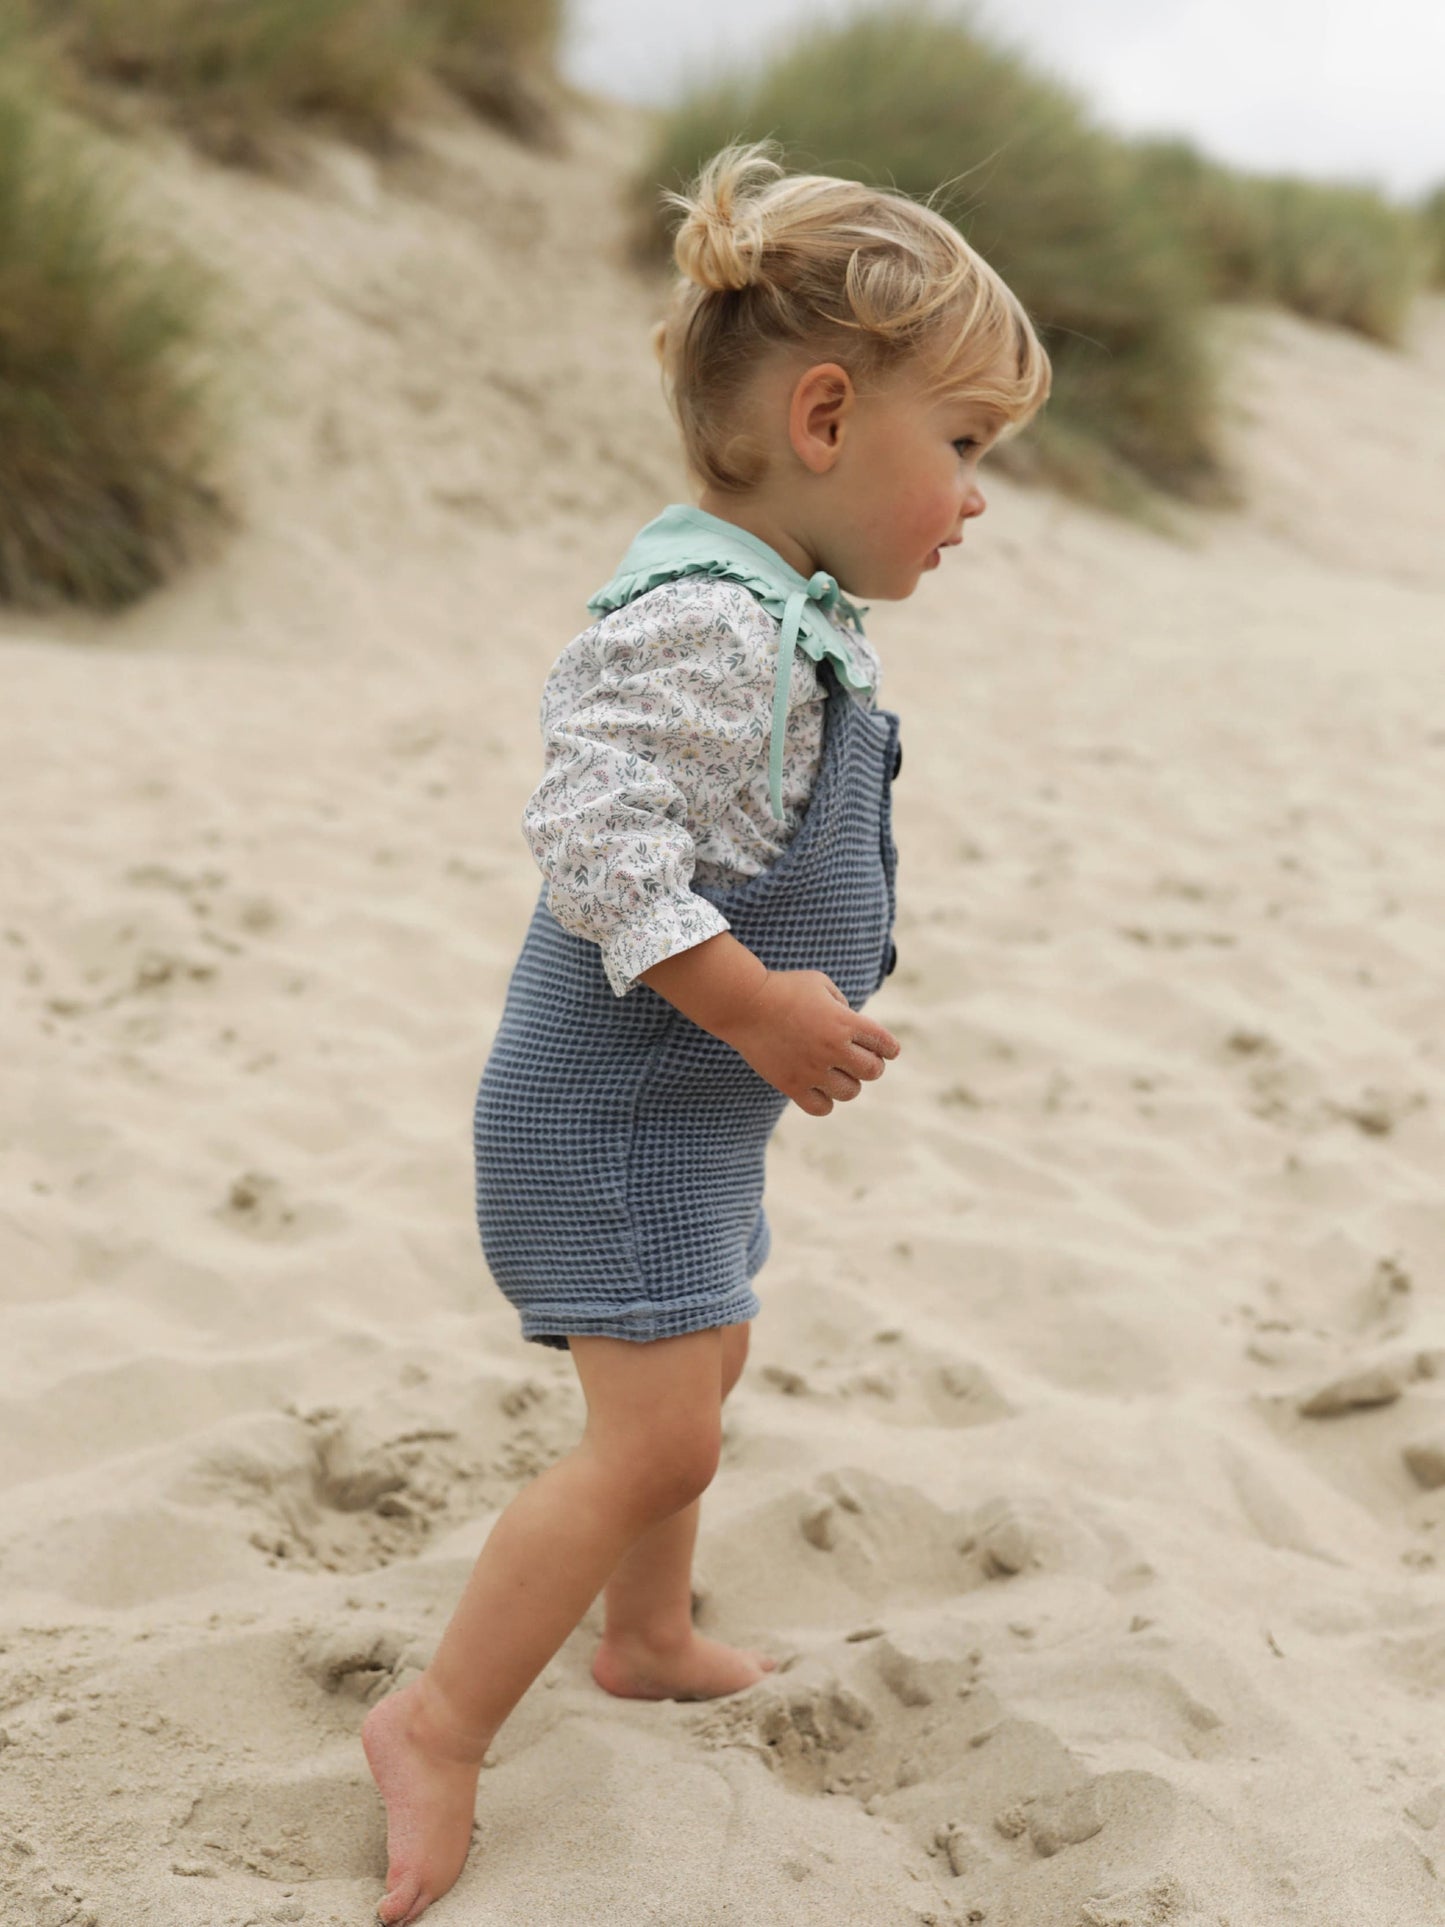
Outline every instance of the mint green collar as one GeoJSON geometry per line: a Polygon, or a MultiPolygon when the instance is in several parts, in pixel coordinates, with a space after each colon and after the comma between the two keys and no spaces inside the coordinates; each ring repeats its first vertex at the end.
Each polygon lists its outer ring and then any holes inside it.
{"type": "Polygon", "coordinates": [[[845,638],[823,612],[835,608],[860,636],[866,607],[846,598],[834,577],[821,569],[806,579],[773,548],[747,530],[690,504],[674,503],[636,533],[614,576],[588,599],[587,609],[597,616],[613,611],[654,587],[684,574],[704,573],[742,583],[782,624],[773,709],[770,763],[771,806],[776,820],[784,821],[781,797],[781,769],[794,646],[799,647],[816,663],[829,656],[844,683],[859,691],[872,688],[871,676],[855,660],[845,638]]]}

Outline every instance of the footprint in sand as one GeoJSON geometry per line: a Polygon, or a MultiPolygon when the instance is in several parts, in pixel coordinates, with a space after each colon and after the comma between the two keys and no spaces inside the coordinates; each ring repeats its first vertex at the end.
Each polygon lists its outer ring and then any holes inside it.
{"type": "Polygon", "coordinates": [[[845,1363],[813,1365],[806,1373],[773,1364],[758,1369],[757,1380],[788,1397],[808,1397],[837,1404],[861,1398],[870,1404],[870,1417],[901,1426],[965,1428],[997,1422],[1013,1415],[1013,1409],[981,1366],[967,1357],[940,1355],[939,1348],[925,1345],[901,1328],[886,1328],[873,1334],[871,1357],[857,1357],[845,1363]]]}
{"type": "Polygon", "coordinates": [[[967,1747],[969,1736],[996,1725],[998,1710],[987,1693],[975,1698],[981,1654],[975,1647],[948,1661],[930,1665],[883,1633],[859,1645],[840,1666],[821,1654],[810,1656],[782,1677],[773,1674],[746,1693],[712,1703],[693,1718],[689,1728],[709,1751],[738,1745],[758,1755],[796,1791],[842,1793],[864,1802],[916,1779],[912,1749],[921,1731],[950,1726],[956,1745],[967,1747]]]}
{"type": "Polygon", "coordinates": [[[388,1619],[351,1615],[339,1625],[329,1621],[312,1634],[302,1650],[302,1667],[324,1691],[353,1699],[371,1705],[396,1686],[407,1683],[408,1674],[423,1670],[430,1656],[430,1643],[388,1619]]]}
{"type": "MultiPolygon", "coordinates": [[[[386,1857],[384,1814],[365,1795],[364,1773],[319,1772],[311,1765],[289,1772],[271,1766],[252,1777],[240,1775],[215,1781],[194,1796],[183,1818],[171,1830],[166,1843],[172,1857],[172,1870],[192,1874],[249,1873],[269,1882],[297,1885],[310,1881],[383,1877],[386,1857]]],[[[276,1914],[279,1897],[272,1893],[259,1895],[253,1911],[275,1918],[302,1919],[303,1913],[276,1914]]]]}
{"type": "Polygon", "coordinates": [[[1116,1548],[1106,1548],[1041,1494],[995,1495],[959,1512],[947,1513],[916,1492],[852,1473],[826,1473],[814,1490],[795,1501],[797,1529],[808,1546],[833,1557],[842,1577],[872,1575],[889,1574],[888,1593],[909,1586],[941,1585],[949,1596],[1041,1568],[1104,1572],[1116,1563],[1116,1548]],[[928,1536],[915,1541],[915,1558],[908,1557],[908,1528],[928,1536]],[[933,1517],[907,1519],[897,1533],[900,1517],[926,1507],[933,1517]]]}
{"type": "Polygon", "coordinates": [[[465,1429],[423,1419],[410,1391],[345,1414],[330,1405],[239,1417],[204,1448],[168,1492],[180,1504],[226,1505],[270,1566],[351,1573],[373,1570],[420,1553],[437,1532],[507,1503],[519,1484],[554,1461],[576,1436],[575,1401],[534,1379],[500,1387],[494,1407],[465,1429]]]}
{"type": "Polygon", "coordinates": [[[32,1838],[11,1826],[0,1824],[0,1917],[8,1927],[99,1927],[100,1914],[88,1904],[82,1888],[54,1875],[32,1838]]]}
{"type": "Polygon", "coordinates": [[[1080,1927],[1167,1927],[1177,1919],[1183,1919],[1189,1910],[1188,1896],[1179,1882],[1169,1876],[1164,1876],[1125,1892],[1118,1892],[1106,1898],[1097,1898],[1085,1902],[1080,1915],[1080,1927]]]}
{"type": "Polygon", "coordinates": [[[250,1238],[273,1243],[299,1242],[306,1238],[343,1229],[347,1222],[347,1214],[336,1206],[315,1202],[297,1203],[281,1180],[263,1171],[249,1169],[239,1174],[232,1182],[222,1202],[214,1208],[213,1215],[223,1223],[250,1238]]]}
{"type": "MultiPolygon", "coordinates": [[[[1017,1908],[1031,1890],[1019,1886],[1036,1868],[1103,1836],[1112,1859],[1163,1844],[1176,1826],[1178,1800],[1166,1779],[1138,1770],[1093,1775],[1046,1726],[1013,1716],[985,1680],[984,1653],[957,1624],[901,1629],[865,1628],[868,1638],[806,1657],[783,1678],[772,1676],[747,1692],[694,1712],[687,1726],[706,1751],[740,1748],[762,1760],[795,1795],[846,1797],[905,1831],[933,1862],[942,1902],[958,1905],[960,1890],[985,1920],[1003,1899],[1017,1908]]],[[[1037,1919],[1051,1918],[1047,1901],[1059,1890],[1039,1887],[1037,1919]]]]}
{"type": "Polygon", "coordinates": [[[363,1412],[346,1418],[325,1407],[303,1414],[294,1408],[285,1413],[261,1415],[231,1425],[222,1439],[204,1448],[188,1471],[174,1483],[169,1496],[178,1503],[228,1506],[268,1565],[303,1571],[363,1572],[417,1554],[438,1525],[469,1516],[486,1504],[478,1463],[456,1444],[456,1432],[363,1412]]]}

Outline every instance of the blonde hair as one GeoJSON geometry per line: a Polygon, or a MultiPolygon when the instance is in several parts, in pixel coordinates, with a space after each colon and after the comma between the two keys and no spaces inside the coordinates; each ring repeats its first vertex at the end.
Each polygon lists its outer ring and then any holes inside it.
{"type": "Polygon", "coordinates": [[[1026,422],[1049,397],[1052,367],[1024,308],[1002,278],[934,207],[896,192],[824,175],[785,173],[776,141],[727,144],[702,166],[686,195],[664,189],[662,201],[685,211],[672,239],[676,275],[664,315],[651,333],[667,400],[680,429],[688,463],[708,484],[730,492],[755,487],[766,471],[766,454],[742,424],[742,396],[762,357],[779,343],[802,347],[817,360],[838,360],[861,394],[915,366],[929,394],[973,398],[1004,426],[1026,422]]]}

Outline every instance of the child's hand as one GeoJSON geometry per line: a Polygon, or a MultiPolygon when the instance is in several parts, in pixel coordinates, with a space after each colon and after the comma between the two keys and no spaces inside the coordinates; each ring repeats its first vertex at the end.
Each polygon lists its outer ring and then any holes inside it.
{"type": "Polygon", "coordinates": [[[814,1117],[830,1114],[835,1101],[849,1101],[858,1095],[863,1083],[883,1076],[885,1058],[897,1057],[902,1046],[884,1026],[852,1010],[845,996],[823,971],[811,970],[771,971],[744,1008],[731,1022],[724,1038],[760,1076],[814,1117]]]}

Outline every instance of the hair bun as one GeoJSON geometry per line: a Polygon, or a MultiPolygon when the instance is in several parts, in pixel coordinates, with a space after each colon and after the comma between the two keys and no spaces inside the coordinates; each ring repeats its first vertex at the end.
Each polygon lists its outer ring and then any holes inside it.
{"type": "Polygon", "coordinates": [[[697,207],[680,226],[674,241],[674,254],[679,269],[686,277],[709,291],[737,290],[761,281],[762,234],[760,221],[755,217],[740,226],[729,212],[705,205],[697,207]]]}
{"type": "Polygon", "coordinates": [[[765,213],[757,193],[784,174],[776,143],[764,141],[724,148],[701,171],[691,197],[667,191],[663,200],[683,210],[684,217],[673,238],[674,259],[683,276],[709,292],[735,291],[765,281],[765,213]]]}
{"type": "Polygon", "coordinates": [[[650,337],[666,402],[681,432],[689,472],[700,484],[723,493],[745,493],[762,485],[774,462],[764,419],[778,398],[752,392],[753,379],[776,349],[845,367],[860,393],[878,393],[905,371],[933,398],[962,397],[1010,424],[1029,419],[1048,397],[1052,365],[1016,295],[942,212],[903,193],[836,176],[786,173],[779,142],[732,142],[709,157],[683,189],[661,188],[662,207],[677,211],[669,242],[677,270],[670,276],[665,311],[650,337]]]}

